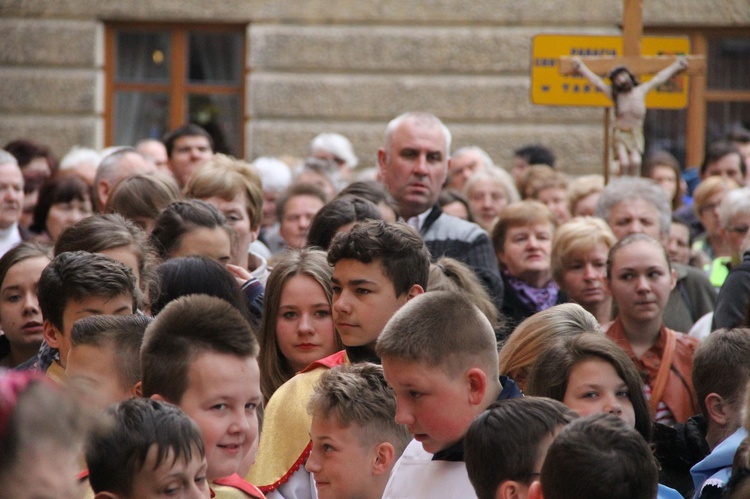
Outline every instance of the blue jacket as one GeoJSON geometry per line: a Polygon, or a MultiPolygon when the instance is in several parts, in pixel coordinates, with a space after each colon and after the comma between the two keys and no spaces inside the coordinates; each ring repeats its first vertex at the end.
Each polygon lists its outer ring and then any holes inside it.
{"type": "Polygon", "coordinates": [[[745,429],[741,427],[722,442],[705,458],[691,468],[691,473],[695,487],[695,493],[694,498],[700,497],[703,487],[707,486],[711,486],[719,488],[724,488],[731,475],[733,459],[737,449],[743,440],[747,437],[747,433],[745,429]]]}

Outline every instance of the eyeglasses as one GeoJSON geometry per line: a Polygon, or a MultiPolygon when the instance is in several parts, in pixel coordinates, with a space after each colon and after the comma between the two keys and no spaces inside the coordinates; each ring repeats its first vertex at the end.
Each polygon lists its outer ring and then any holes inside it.
{"type": "Polygon", "coordinates": [[[705,214],[705,213],[710,211],[714,211],[718,209],[720,205],[720,203],[711,203],[702,206],[699,211],[701,215],[705,214]]]}
{"type": "Polygon", "coordinates": [[[746,226],[741,226],[733,227],[729,228],[728,231],[735,234],[743,236],[747,234],[750,230],[750,226],[744,225],[746,226]]]}

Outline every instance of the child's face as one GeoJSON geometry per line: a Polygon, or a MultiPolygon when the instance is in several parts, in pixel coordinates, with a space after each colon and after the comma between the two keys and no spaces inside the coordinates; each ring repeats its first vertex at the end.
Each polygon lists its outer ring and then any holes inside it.
{"type": "Polygon", "coordinates": [[[207,466],[205,457],[201,456],[197,448],[193,447],[191,459],[187,461],[180,459],[174,460],[174,452],[169,452],[158,466],[155,466],[158,452],[157,446],[153,445],[149,450],[143,465],[136,473],[133,479],[131,497],[136,498],[146,497],[155,498],[165,497],[186,499],[191,498],[203,498],[210,497],[210,491],[206,474],[207,466]]]}
{"type": "Polygon", "coordinates": [[[449,377],[441,368],[428,366],[422,363],[400,359],[383,358],[382,362],[385,378],[394,391],[397,404],[396,423],[406,425],[408,430],[427,452],[434,453],[449,447],[462,439],[476,413],[477,407],[469,401],[471,390],[466,376],[449,377]]]}
{"type": "Polygon", "coordinates": [[[27,348],[38,348],[43,339],[42,317],[36,289],[43,269],[49,264],[50,260],[46,256],[24,259],[9,268],[3,281],[0,290],[0,324],[5,335],[14,347],[27,348]]]}
{"type": "Polygon", "coordinates": [[[118,359],[112,346],[98,346],[84,344],[71,347],[65,369],[68,386],[77,397],[86,405],[97,411],[103,411],[108,405],[132,398],[131,387],[124,386],[116,367],[118,359]]]}
{"type": "Polygon", "coordinates": [[[349,347],[373,345],[388,321],[398,309],[406,303],[408,295],[396,296],[393,283],[383,272],[379,259],[366,264],[354,259],[343,259],[336,263],[333,272],[333,310],[334,322],[343,343],[349,347]]]}
{"type": "Polygon", "coordinates": [[[570,372],[563,403],[582,417],[602,413],[608,413],[616,415],[625,421],[630,427],[635,427],[635,415],[628,388],[626,384],[618,374],[612,364],[602,359],[591,358],[573,366],[570,372]]]}
{"type": "Polygon", "coordinates": [[[45,338],[50,346],[59,349],[61,366],[65,367],[71,347],[71,332],[73,324],[78,320],[87,317],[97,315],[130,315],[134,313],[133,306],[133,297],[129,294],[122,294],[111,298],[99,296],[89,296],[81,300],[67,300],[62,319],[63,331],[59,331],[48,321],[44,322],[45,338]]]}
{"type": "Polygon", "coordinates": [[[208,469],[208,479],[212,480],[234,474],[237,470],[244,456],[253,446],[258,434],[258,422],[256,410],[261,400],[258,363],[256,359],[251,357],[242,358],[235,355],[207,351],[197,355],[188,369],[187,388],[178,406],[197,423],[204,436],[208,469]]]}
{"type": "Polygon", "coordinates": [[[336,417],[323,417],[313,416],[310,433],[312,441],[312,449],[305,468],[314,475],[319,499],[333,499],[345,497],[364,497],[369,494],[380,497],[377,493],[373,494],[372,465],[375,458],[374,446],[369,448],[361,444],[357,437],[357,432],[365,431],[353,424],[347,427],[340,424],[336,417]]]}
{"type": "Polygon", "coordinates": [[[291,277],[283,284],[276,321],[276,340],[281,352],[295,371],[300,371],[312,362],[331,355],[337,351],[331,308],[325,291],[315,279],[306,275],[300,274],[291,277]]]}

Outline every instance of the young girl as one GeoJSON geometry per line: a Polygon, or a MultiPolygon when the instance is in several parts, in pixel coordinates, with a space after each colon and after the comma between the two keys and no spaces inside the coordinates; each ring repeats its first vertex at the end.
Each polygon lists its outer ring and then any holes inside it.
{"type": "Polygon", "coordinates": [[[225,264],[230,263],[232,242],[232,230],[227,226],[225,217],[213,206],[203,201],[192,200],[174,202],[162,211],[156,220],[151,236],[151,242],[159,257],[163,260],[184,256],[206,256],[225,264]]]}
{"type": "Polygon", "coordinates": [[[537,313],[524,320],[512,333],[502,347],[499,353],[499,361],[500,373],[508,376],[514,380],[521,390],[525,391],[525,387],[528,380],[529,373],[541,353],[551,346],[562,340],[574,337],[584,332],[600,332],[600,326],[593,315],[576,303],[566,303],[558,305],[537,313]]]}
{"type": "Polygon", "coordinates": [[[619,416],[649,441],[652,427],[647,403],[643,392],[641,377],[630,359],[615,343],[598,333],[584,332],[554,344],[541,353],[531,369],[524,393],[529,396],[544,396],[560,401],[583,417],[598,413],[611,413],[619,416]]]}
{"type": "MultiPolygon", "coordinates": [[[[560,401],[583,417],[600,413],[609,413],[617,416],[639,432],[647,442],[651,442],[652,426],[648,404],[642,388],[642,379],[636,367],[624,352],[615,343],[598,333],[583,333],[577,336],[563,340],[541,354],[531,370],[525,393],[530,396],[544,396],[560,401]]],[[[679,493],[672,489],[659,484],[657,499],[669,499],[682,497],[679,493]]]]}
{"type": "Polygon", "coordinates": [[[672,426],[675,422],[684,423],[691,415],[699,413],[699,409],[691,380],[693,354],[698,344],[698,340],[668,329],[663,323],[663,312],[676,281],[676,277],[663,246],[656,240],[644,234],[633,234],[621,240],[610,250],[607,263],[607,281],[610,292],[619,309],[619,315],[606,332],[607,336],[613,340],[628,354],[639,370],[646,373],[648,377],[645,388],[653,417],[658,422],[672,426]]]}
{"type": "Polygon", "coordinates": [[[55,256],[61,253],[69,251],[84,251],[103,254],[120,262],[130,267],[134,274],[141,290],[145,294],[150,283],[150,273],[154,258],[146,234],[133,223],[117,214],[105,214],[92,216],[77,223],[68,228],[60,237],[55,245],[54,252],[55,256]]]}
{"type": "Polygon", "coordinates": [[[0,261],[0,325],[4,334],[0,338],[0,367],[14,368],[34,356],[39,349],[43,339],[43,321],[36,290],[42,271],[50,261],[50,249],[38,244],[25,242],[19,244],[4,254],[0,261]]]}
{"type": "Polygon", "coordinates": [[[54,243],[65,229],[75,223],[92,215],[93,213],[90,188],[85,181],[76,175],[62,172],[50,177],[41,187],[37,204],[34,210],[33,222],[30,228],[32,232],[37,233],[39,242],[49,242],[54,243]]]}
{"type": "Polygon", "coordinates": [[[334,327],[331,312],[332,295],[331,282],[332,271],[326,260],[326,252],[304,249],[299,251],[290,251],[280,259],[269,276],[263,311],[263,317],[259,331],[261,379],[261,388],[266,401],[284,383],[311,363],[333,354],[343,348],[334,327]]]}

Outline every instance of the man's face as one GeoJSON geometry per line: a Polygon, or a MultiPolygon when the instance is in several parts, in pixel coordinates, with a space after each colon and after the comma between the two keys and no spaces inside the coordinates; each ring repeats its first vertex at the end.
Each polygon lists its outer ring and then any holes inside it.
{"type": "Polygon", "coordinates": [[[62,319],[63,332],[59,330],[46,318],[43,325],[45,339],[50,346],[59,349],[61,366],[66,367],[67,360],[71,347],[71,332],[73,324],[78,320],[87,317],[97,315],[129,315],[134,313],[133,306],[133,297],[128,294],[123,294],[113,297],[89,296],[81,300],[70,299],[66,303],[62,319]]]}
{"type": "Polygon", "coordinates": [[[459,156],[455,156],[451,159],[449,182],[449,187],[461,191],[469,177],[475,172],[484,169],[486,166],[480,153],[475,150],[468,150],[459,156]]]}
{"type": "Polygon", "coordinates": [[[741,186],[745,185],[745,179],[742,173],[741,166],[741,156],[736,153],[730,153],[707,165],[703,177],[704,178],[712,176],[720,176],[726,179],[731,179],[741,186]]]}
{"type": "Polygon", "coordinates": [[[280,222],[279,233],[288,246],[295,249],[303,248],[307,243],[307,238],[311,223],[316,214],[324,205],[323,201],[316,196],[308,195],[298,195],[288,199],[284,211],[283,218],[280,222]]]}
{"type": "Polygon", "coordinates": [[[613,86],[620,92],[627,92],[633,89],[633,82],[630,76],[627,72],[623,71],[618,73],[612,80],[613,86]]]}
{"type": "Polygon", "coordinates": [[[658,211],[652,204],[640,198],[636,198],[623,201],[613,206],[608,217],[607,222],[618,240],[622,239],[628,235],[636,233],[644,233],[660,241],[661,239],[658,211]]]}
{"type": "Polygon", "coordinates": [[[5,229],[11,226],[18,221],[20,217],[24,199],[23,186],[24,181],[20,168],[15,165],[7,163],[0,165],[0,229],[5,229]]]}
{"type": "Polygon", "coordinates": [[[141,154],[153,163],[160,172],[168,172],[168,159],[166,147],[161,142],[154,140],[141,143],[137,148],[137,152],[141,154]]]}
{"type": "Polygon", "coordinates": [[[175,178],[181,186],[185,186],[193,174],[203,163],[212,158],[213,154],[209,140],[203,136],[198,135],[196,136],[184,136],[175,140],[172,152],[169,162],[170,169],[175,178]]]}
{"type": "Polygon", "coordinates": [[[439,125],[417,122],[413,119],[405,119],[394,131],[384,147],[377,152],[381,176],[386,187],[399,204],[404,218],[408,219],[426,211],[435,204],[446,178],[449,162],[445,137],[439,125]]]}

